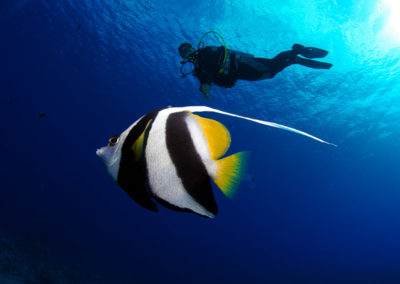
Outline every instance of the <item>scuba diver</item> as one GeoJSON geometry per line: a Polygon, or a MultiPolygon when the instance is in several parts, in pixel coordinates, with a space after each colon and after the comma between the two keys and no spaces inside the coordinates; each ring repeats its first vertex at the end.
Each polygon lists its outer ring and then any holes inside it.
{"type": "Polygon", "coordinates": [[[287,67],[293,64],[299,64],[310,68],[321,69],[328,69],[332,67],[332,64],[313,60],[309,58],[324,58],[328,53],[328,51],[314,47],[305,47],[299,44],[294,44],[291,50],[281,52],[278,55],[271,59],[255,57],[253,55],[229,49],[224,45],[219,47],[213,46],[205,46],[201,47],[199,42],[197,51],[190,43],[185,42],[180,45],[178,49],[180,55],[183,59],[181,69],[182,76],[192,74],[200,80],[200,90],[206,98],[210,98],[210,88],[212,83],[225,88],[232,88],[238,80],[256,81],[273,78],[278,73],[287,67]],[[193,64],[193,71],[184,73],[183,69],[184,65],[189,62],[193,64]]]}

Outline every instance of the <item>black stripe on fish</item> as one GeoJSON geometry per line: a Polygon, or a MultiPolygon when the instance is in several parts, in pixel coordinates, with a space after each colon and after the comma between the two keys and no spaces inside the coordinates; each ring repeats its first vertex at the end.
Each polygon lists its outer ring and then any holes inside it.
{"type": "Polygon", "coordinates": [[[169,154],[185,189],[195,200],[207,210],[215,215],[217,214],[218,210],[217,205],[212,190],[210,179],[207,170],[194,146],[188,127],[184,118],[190,114],[183,112],[170,114],[167,120],[166,127],[166,143],[169,154]]]}
{"type": "MultiPolygon", "coordinates": [[[[132,146],[145,129],[148,122],[152,120],[146,131],[146,132],[150,131],[152,123],[160,110],[154,110],[143,117],[130,131],[125,140],[121,150],[121,156],[120,165],[117,182],[122,189],[136,202],[143,207],[153,211],[158,211],[156,204],[152,201],[148,186],[148,181],[146,167],[146,162],[143,156],[139,161],[135,161],[135,155],[130,146],[132,146]]],[[[145,135],[144,146],[145,148],[147,141],[147,135],[145,135]]]]}

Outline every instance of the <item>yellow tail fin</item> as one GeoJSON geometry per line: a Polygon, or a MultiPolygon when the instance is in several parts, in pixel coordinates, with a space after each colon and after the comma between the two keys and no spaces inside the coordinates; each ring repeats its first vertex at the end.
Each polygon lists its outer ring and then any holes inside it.
{"type": "Polygon", "coordinates": [[[248,156],[248,152],[240,152],[216,161],[217,165],[217,177],[212,179],[216,184],[227,197],[233,198],[244,175],[248,156]]]}

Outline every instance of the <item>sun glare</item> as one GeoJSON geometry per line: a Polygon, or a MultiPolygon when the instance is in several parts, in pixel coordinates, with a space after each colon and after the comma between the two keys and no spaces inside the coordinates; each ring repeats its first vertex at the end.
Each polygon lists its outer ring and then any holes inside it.
{"type": "Polygon", "coordinates": [[[400,41],[400,1],[398,0],[382,0],[383,4],[389,9],[389,18],[386,25],[385,29],[387,33],[392,35],[397,41],[400,41]]]}

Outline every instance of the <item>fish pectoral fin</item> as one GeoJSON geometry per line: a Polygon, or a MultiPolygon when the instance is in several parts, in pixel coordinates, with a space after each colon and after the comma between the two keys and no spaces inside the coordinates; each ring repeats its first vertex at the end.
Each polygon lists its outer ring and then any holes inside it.
{"type": "Polygon", "coordinates": [[[145,128],[141,134],[137,139],[133,145],[132,144],[131,149],[134,153],[135,159],[137,161],[139,161],[142,156],[143,156],[144,144],[145,139],[148,133],[148,131],[147,130],[152,121],[153,120],[149,120],[145,128]]]}
{"type": "Polygon", "coordinates": [[[215,160],[219,158],[226,153],[230,145],[231,141],[231,137],[229,132],[225,126],[219,122],[211,119],[201,117],[197,115],[193,115],[199,123],[205,136],[208,143],[209,151],[210,151],[211,159],[215,160]]]}
{"type": "Polygon", "coordinates": [[[246,163],[248,158],[248,152],[240,152],[216,161],[217,167],[217,176],[213,180],[215,183],[228,198],[233,198],[244,175],[246,167],[246,163]]]}

